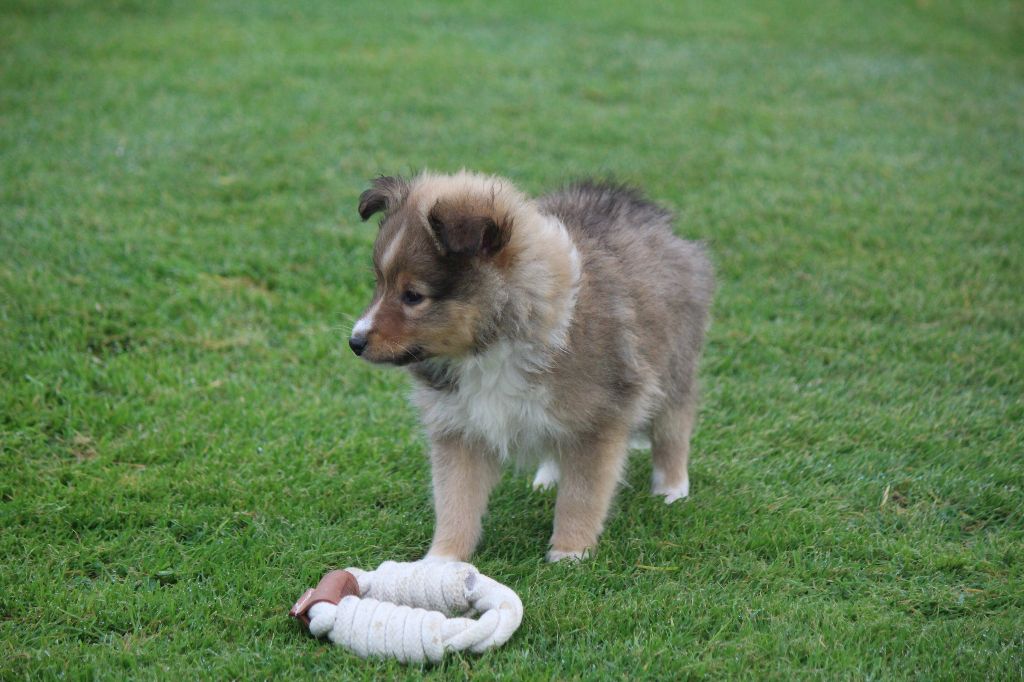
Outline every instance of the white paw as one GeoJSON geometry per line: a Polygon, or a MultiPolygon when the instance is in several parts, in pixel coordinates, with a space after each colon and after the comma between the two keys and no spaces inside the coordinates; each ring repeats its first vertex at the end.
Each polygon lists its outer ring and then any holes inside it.
{"type": "Polygon", "coordinates": [[[652,478],[652,494],[664,497],[665,504],[671,504],[681,499],[687,498],[689,494],[689,481],[686,476],[678,485],[667,485],[664,481],[664,477],[662,472],[656,470],[652,478]]]}
{"type": "Polygon", "coordinates": [[[547,490],[553,487],[558,483],[560,474],[558,464],[551,460],[545,460],[540,464],[532,484],[533,489],[540,491],[547,490]]]}
{"type": "Polygon", "coordinates": [[[569,552],[551,549],[547,553],[546,558],[548,562],[555,563],[553,562],[567,561],[578,562],[588,558],[590,553],[589,550],[576,551],[569,552]]]}

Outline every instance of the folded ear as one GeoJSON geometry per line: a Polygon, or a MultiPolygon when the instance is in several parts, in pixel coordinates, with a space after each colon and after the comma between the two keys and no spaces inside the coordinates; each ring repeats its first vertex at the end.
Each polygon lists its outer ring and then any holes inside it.
{"type": "Polygon", "coordinates": [[[497,218],[480,209],[460,205],[446,204],[439,201],[428,214],[428,224],[443,255],[479,256],[488,257],[494,256],[507,244],[511,230],[511,221],[504,218],[497,218]]]}
{"type": "Polygon", "coordinates": [[[360,216],[363,221],[367,220],[373,215],[381,211],[386,211],[401,203],[408,191],[408,186],[405,180],[400,177],[380,176],[372,181],[371,186],[360,195],[358,210],[360,216]]]}

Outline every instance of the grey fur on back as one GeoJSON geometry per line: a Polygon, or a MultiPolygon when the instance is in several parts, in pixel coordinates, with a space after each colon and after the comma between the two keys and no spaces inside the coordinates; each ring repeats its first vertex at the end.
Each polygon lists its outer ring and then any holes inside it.
{"type": "Polygon", "coordinates": [[[702,244],[677,238],[672,230],[672,213],[645,198],[638,190],[614,183],[581,181],[537,199],[540,210],[563,221],[583,258],[583,280],[566,352],[552,370],[562,377],[554,384],[560,394],[554,402],[570,422],[590,421],[595,424],[609,418],[608,409],[624,410],[638,426],[669,405],[695,399],[697,365],[703,344],[714,287],[713,267],[702,244]]]}

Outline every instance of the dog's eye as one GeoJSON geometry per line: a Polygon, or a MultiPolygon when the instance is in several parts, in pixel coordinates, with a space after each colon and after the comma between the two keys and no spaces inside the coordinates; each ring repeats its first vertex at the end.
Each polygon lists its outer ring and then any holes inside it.
{"type": "Polygon", "coordinates": [[[425,297],[421,294],[412,290],[405,290],[401,295],[401,302],[410,306],[414,306],[422,302],[425,297]]]}

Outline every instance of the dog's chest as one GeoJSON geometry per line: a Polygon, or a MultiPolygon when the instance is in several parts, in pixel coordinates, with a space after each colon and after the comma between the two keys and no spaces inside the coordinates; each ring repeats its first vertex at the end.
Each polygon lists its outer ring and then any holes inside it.
{"type": "Polygon", "coordinates": [[[446,391],[427,390],[418,392],[417,399],[427,427],[438,431],[460,433],[491,446],[502,458],[531,456],[560,436],[564,430],[550,412],[551,394],[546,385],[537,379],[537,363],[529,358],[529,349],[518,348],[506,342],[500,342],[479,355],[462,361],[451,370],[452,386],[446,391]]]}

